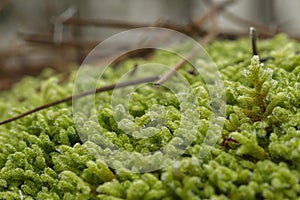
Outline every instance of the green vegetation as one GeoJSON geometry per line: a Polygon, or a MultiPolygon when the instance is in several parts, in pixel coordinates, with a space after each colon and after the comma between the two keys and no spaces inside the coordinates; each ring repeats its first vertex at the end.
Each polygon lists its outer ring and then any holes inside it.
{"type": "MultiPolygon", "coordinates": [[[[200,76],[188,73],[192,66],[187,65],[179,71],[190,83],[198,98],[198,115],[191,113],[191,118],[184,121],[178,100],[172,92],[164,87],[156,88],[149,84],[145,84],[133,92],[129,105],[130,118],[122,118],[122,107],[118,109],[119,127],[115,120],[111,105],[111,92],[96,94],[97,118],[104,137],[95,138],[97,145],[92,142],[82,143],[75,128],[71,103],[66,103],[46,109],[0,127],[0,199],[58,199],[70,200],[75,199],[131,200],[144,199],[149,200],[200,199],[300,199],[300,104],[300,53],[300,45],[284,35],[278,35],[272,39],[258,42],[260,57],[272,56],[262,64],[257,56],[252,57],[248,39],[242,39],[235,41],[216,41],[207,47],[208,52],[221,72],[226,91],[226,117],[221,136],[206,156],[202,157],[200,151],[209,147],[203,143],[209,126],[212,110],[208,91],[200,76]],[[124,157],[122,163],[114,163],[116,170],[109,167],[88,149],[95,148],[101,153],[111,142],[116,146],[129,152],[152,152],[164,147],[169,143],[173,144],[166,150],[171,152],[176,150],[183,137],[192,143],[180,158],[163,169],[146,173],[134,173],[127,169],[135,165],[124,157]],[[154,137],[142,138],[141,134],[150,135],[155,133],[154,137]],[[140,132],[140,127],[152,127],[144,131],[140,132]],[[134,137],[125,133],[125,130],[134,133],[134,137]],[[199,125],[193,128],[193,122],[199,125]]],[[[27,110],[72,94],[76,71],[72,74],[67,82],[59,83],[60,77],[47,70],[38,78],[26,77],[10,90],[0,94],[0,121],[27,110]]],[[[149,62],[140,58],[127,60],[115,69],[108,69],[104,78],[99,84],[104,85],[116,82],[121,75],[138,64],[149,62]]],[[[168,52],[157,51],[150,61],[172,65],[179,59],[168,52]]],[[[89,119],[85,119],[84,127],[93,132],[94,123],[89,119]]],[[[145,169],[150,164],[145,163],[145,169]]]]}

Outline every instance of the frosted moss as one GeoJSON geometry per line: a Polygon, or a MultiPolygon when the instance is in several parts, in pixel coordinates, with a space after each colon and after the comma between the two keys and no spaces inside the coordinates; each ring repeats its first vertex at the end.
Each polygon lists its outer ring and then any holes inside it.
{"type": "MultiPolygon", "coordinates": [[[[209,146],[202,144],[209,126],[212,112],[209,95],[201,77],[186,72],[192,68],[188,65],[180,71],[190,82],[198,96],[198,118],[199,126],[193,128],[185,118],[186,129],[179,129],[182,117],[178,101],[172,92],[164,88],[156,89],[149,85],[144,85],[135,91],[129,104],[129,118],[123,117],[121,106],[117,111],[118,119],[124,127],[120,129],[116,123],[110,103],[111,91],[96,95],[97,118],[105,138],[97,137],[97,144],[90,142],[82,144],[74,125],[71,104],[67,103],[33,114],[4,126],[0,126],[0,199],[105,199],[110,200],[133,199],[162,199],[166,200],[177,199],[297,199],[300,194],[300,79],[300,61],[298,51],[300,47],[297,43],[281,34],[270,40],[260,41],[261,57],[272,56],[273,58],[262,65],[257,57],[251,58],[251,51],[247,39],[235,41],[217,41],[206,48],[221,71],[226,88],[226,119],[222,132],[224,138],[231,138],[235,140],[224,147],[222,137],[206,157],[201,157],[200,152],[209,146]],[[178,145],[184,137],[193,142],[177,161],[163,169],[150,173],[133,173],[125,168],[135,165],[126,159],[127,154],[119,154],[123,162],[112,163],[120,168],[114,170],[105,165],[100,158],[91,153],[88,149],[93,148],[104,156],[107,152],[106,145],[112,144],[129,152],[151,152],[171,144],[178,145]],[[145,134],[154,135],[149,138],[128,136],[122,129],[134,132],[138,136],[144,127],[145,134]],[[196,134],[189,134],[192,129],[196,134]]],[[[75,72],[66,84],[59,84],[60,76],[47,71],[41,78],[25,78],[9,91],[0,93],[0,111],[2,120],[29,109],[71,94],[75,72]]],[[[131,68],[137,63],[146,63],[141,59],[132,59],[123,63],[118,70],[108,70],[100,85],[114,83],[122,73],[131,68]]],[[[152,61],[173,65],[178,59],[172,54],[159,51],[153,56],[152,61]]],[[[86,123],[85,130],[92,132],[96,130],[94,122],[81,115],[79,121],[86,123]]],[[[170,145],[167,150],[172,154],[177,149],[170,145]]],[[[161,159],[161,155],[157,154],[153,161],[161,159]]],[[[145,169],[150,164],[145,163],[145,169]]],[[[137,163],[141,159],[137,156],[137,163]]]]}

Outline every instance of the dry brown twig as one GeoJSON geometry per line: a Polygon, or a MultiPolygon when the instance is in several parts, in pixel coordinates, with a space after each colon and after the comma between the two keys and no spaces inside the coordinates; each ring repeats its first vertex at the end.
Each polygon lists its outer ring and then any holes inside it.
{"type": "Polygon", "coordinates": [[[223,16],[228,18],[230,20],[239,24],[243,26],[250,27],[256,27],[256,28],[260,33],[261,34],[267,36],[273,36],[277,33],[283,31],[278,28],[278,27],[276,28],[272,27],[272,28],[263,24],[258,23],[241,17],[236,15],[233,13],[227,10],[224,10],[222,14],[223,16]]]}
{"type": "Polygon", "coordinates": [[[130,80],[128,81],[110,85],[87,91],[64,98],[35,108],[26,112],[20,114],[16,116],[6,120],[0,122],[0,126],[8,123],[19,119],[31,114],[50,107],[60,104],[64,103],[81,98],[86,96],[111,90],[125,87],[144,83],[149,83],[154,81],[158,79],[160,77],[156,76],[152,76],[148,77],[134,80],[130,80]]]}
{"type": "Polygon", "coordinates": [[[86,40],[76,39],[63,40],[59,43],[54,42],[53,40],[53,36],[49,34],[35,34],[31,33],[19,32],[18,35],[20,37],[25,41],[27,42],[40,44],[47,45],[60,46],[58,47],[65,46],[74,47],[87,48],[91,49],[101,42],[101,41],[86,40]]]}
{"type": "Polygon", "coordinates": [[[252,48],[253,55],[258,55],[258,53],[256,41],[256,29],[254,27],[250,27],[250,37],[252,48]]]}
{"type": "MultiPolygon", "coordinates": [[[[202,39],[198,42],[202,45],[206,45],[213,41],[217,36],[218,35],[217,22],[216,17],[218,9],[223,8],[223,6],[217,6],[213,4],[211,10],[208,11],[204,16],[199,18],[198,25],[202,26],[204,22],[203,20],[206,19],[212,18],[212,27],[210,32],[202,39]]],[[[174,67],[164,74],[155,84],[155,86],[159,86],[170,78],[181,68],[187,63],[189,59],[191,59],[197,55],[202,50],[201,46],[197,45],[189,54],[177,63],[174,66],[174,67]]]]}
{"type": "Polygon", "coordinates": [[[212,9],[209,10],[209,11],[195,19],[196,20],[193,20],[191,25],[189,26],[196,27],[198,29],[200,29],[209,18],[215,17],[216,14],[219,14],[225,10],[227,6],[235,2],[235,0],[228,0],[216,5],[211,1],[210,2],[211,6],[212,4],[212,9]]]}
{"type": "MultiPolygon", "coordinates": [[[[201,47],[197,46],[189,53],[189,54],[174,65],[172,69],[171,69],[167,72],[153,85],[158,86],[165,82],[170,78],[181,68],[191,59],[197,55],[202,49],[201,47]]],[[[214,33],[216,32],[211,32],[211,34],[209,34],[202,40],[200,42],[201,45],[206,45],[208,44],[215,39],[217,34],[214,33]]]]}

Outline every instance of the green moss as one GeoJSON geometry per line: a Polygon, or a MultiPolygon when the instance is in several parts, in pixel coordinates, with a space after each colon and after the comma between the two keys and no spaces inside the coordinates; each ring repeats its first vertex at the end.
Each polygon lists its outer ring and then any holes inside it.
{"type": "MultiPolygon", "coordinates": [[[[219,68],[225,85],[226,97],[226,114],[221,138],[213,134],[204,142],[208,129],[213,133],[217,132],[219,125],[210,126],[211,118],[214,114],[209,94],[201,76],[187,73],[192,67],[187,65],[179,71],[190,83],[197,96],[197,100],[189,100],[189,94],[182,105],[173,92],[164,87],[156,88],[149,84],[141,85],[133,92],[129,101],[127,115],[123,103],[123,99],[119,99],[120,103],[113,111],[111,103],[111,92],[97,94],[95,99],[96,113],[87,111],[97,116],[100,127],[92,119],[80,114],[76,116],[83,127],[79,130],[75,128],[71,103],[65,103],[30,115],[6,125],[0,127],[0,199],[105,199],[110,200],[133,199],[163,200],[180,199],[296,199],[300,194],[300,57],[298,53],[300,45],[283,34],[272,39],[259,41],[260,58],[267,56],[273,56],[262,65],[257,56],[251,57],[251,51],[248,39],[242,39],[235,41],[216,41],[207,47],[207,51],[219,68]],[[153,158],[141,158],[136,152],[149,153],[165,148],[165,152],[171,157],[182,150],[186,141],[190,145],[176,161],[163,168],[150,173],[135,173],[131,171],[147,171],[163,158],[161,153],[155,153],[153,158]],[[120,161],[113,161],[107,166],[103,159],[111,156],[114,147],[127,151],[116,155],[120,161]],[[217,143],[212,148],[208,144],[216,139],[217,143]],[[141,169],[135,169],[136,163],[140,163],[141,169]],[[206,156],[202,156],[205,150],[210,150],[206,156]],[[81,142],[88,139],[93,140],[86,143],[81,142]],[[128,160],[128,151],[132,158],[128,160]],[[223,139],[228,142],[224,146],[223,139]],[[108,167],[113,165],[116,169],[108,167]],[[99,154],[94,154],[91,149],[99,154]]],[[[9,91],[0,93],[0,119],[3,120],[30,109],[72,94],[76,71],[71,75],[66,83],[60,84],[60,75],[56,75],[47,70],[40,78],[25,77],[9,91]]],[[[109,68],[98,85],[114,84],[125,73],[136,65],[149,62],[140,58],[127,60],[115,69],[109,68]]],[[[157,51],[150,61],[172,65],[180,59],[172,53],[157,51]]],[[[173,88],[181,88],[185,86],[179,83],[173,88]]],[[[88,105],[83,104],[79,106],[90,109],[88,105]]],[[[121,90],[126,95],[127,89],[121,90]]],[[[180,48],[176,51],[185,51],[180,48]]]]}

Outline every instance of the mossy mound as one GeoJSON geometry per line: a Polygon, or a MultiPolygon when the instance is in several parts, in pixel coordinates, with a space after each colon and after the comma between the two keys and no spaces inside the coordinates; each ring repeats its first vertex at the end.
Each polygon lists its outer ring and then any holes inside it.
{"type": "MultiPolygon", "coordinates": [[[[110,102],[112,92],[96,94],[97,116],[103,134],[119,148],[132,152],[152,152],[158,150],[180,134],[191,138],[191,144],[180,158],[170,165],[160,170],[147,173],[134,173],[123,167],[112,169],[90,152],[89,148],[94,145],[105,151],[106,140],[99,139],[99,143],[82,143],[74,124],[71,103],[64,103],[30,115],[6,125],[0,126],[0,199],[100,199],[113,200],[128,199],[132,200],[143,199],[151,200],[160,199],[168,200],[175,199],[297,199],[300,194],[300,94],[300,45],[284,35],[278,35],[272,39],[259,42],[260,58],[271,57],[262,64],[256,56],[252,57],[249,43],[246,38],[235,41],[216,41],[205,48],[221,72],[226,91],[226,113],[222,134],[217,143],[205,157],[200,156],[201,149],[207,148],[203,143],[209,125],[212,112],[209,95],[200,76],[188,72],[192,67],[187,65],[179,71],[190,83],[199,96],[197,109],[200,114],[198,120],[200,124],[194,131],[194,135],[190,134],[189,127],[183,131],[178,131],[181,117],[180,106],[174,94],[165,88],[158,89],[148,84],[139,87],[132,95],[128,108],[134,123],[127,124],[123,120],[124,127],[133,132],[137,127],[153,126],[151,130],[156,133],[152,138],[138,138],[125,134],[115,122],[110,102]],[[163,126],[155,126],[153,120],[164,120],[163,126]]],[[[2,120],[41,105],[72,94],[76,72],[71,75],[68,81],[60,82],[61,76],[47,71],[39,78],[25,78],[9,91],[0,93],[0,119],[2,120]]],[[[127,70],[138,64],[148,62],[140,58],[127,60],[115,69],[109,69],[101,85],[113,83],[127,70]]],[[[151,60],[171,65],[178,60],[173,54],[158,51],[151,60]]],[[[93,126],[92,122],[87,120],[87,126],[93,126]]],[[[130,165],[124,157],[124,166],[130,165]]]]}

